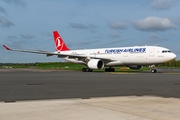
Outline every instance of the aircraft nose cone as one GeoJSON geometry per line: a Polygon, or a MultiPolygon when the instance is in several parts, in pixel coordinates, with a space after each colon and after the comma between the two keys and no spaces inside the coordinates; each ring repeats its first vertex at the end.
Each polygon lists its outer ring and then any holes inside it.
{"type": "Polygon", "coordinates": [[[175,59],[176,58],[176,54],[172,53],[171,57],[173,58],[171,59],[175,59]]]}

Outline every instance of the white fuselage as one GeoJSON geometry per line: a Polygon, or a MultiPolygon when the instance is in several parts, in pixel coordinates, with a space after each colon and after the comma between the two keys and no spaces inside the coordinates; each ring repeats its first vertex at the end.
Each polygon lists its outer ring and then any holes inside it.
{"type": "Polygon", "coordinates": [[[163,63],[171,60],[175,58],[176,56],[175,54],[170,52],[169,49],[163,47],[155,46],[136,46],[132,47],[128,47],[110,48],[92,49],[79,50],[75,50],[61,51],[60,54],[67,54],[71,56],[71,55],[78,56],[76,59],[76,57],[70,58],[72,57],[66,57],[62,59],[75,63],[80,63],[85,64],[84,60],[79,59],[79,55],[81,57],[85,57],[88,59],[101,59],[104,61],[105,65],[105,66],[109,66],[128,65],[149,65],[163,63]],[[110,60],[112,61],[109,61],[110,60]]]}

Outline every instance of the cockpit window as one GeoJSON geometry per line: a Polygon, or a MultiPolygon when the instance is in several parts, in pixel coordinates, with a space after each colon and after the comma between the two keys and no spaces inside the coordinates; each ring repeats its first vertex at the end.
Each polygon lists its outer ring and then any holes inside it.
{"type": "Polygon", "coordinates": [[[167,50],[163,50],[162,53],[171,53],[171,51],[167,50]]]}

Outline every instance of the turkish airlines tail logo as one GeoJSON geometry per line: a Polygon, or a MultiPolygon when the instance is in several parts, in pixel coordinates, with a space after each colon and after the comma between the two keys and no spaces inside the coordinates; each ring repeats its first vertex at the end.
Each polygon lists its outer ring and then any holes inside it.
{"type": "Polygon", "coordinates": [[[56,51],[63,51],[70,50],[66,45],[61,37],[58,32],[59,31],[54,31],[53,33],[54,37],[55,47],[56,47],[56,51]]]}

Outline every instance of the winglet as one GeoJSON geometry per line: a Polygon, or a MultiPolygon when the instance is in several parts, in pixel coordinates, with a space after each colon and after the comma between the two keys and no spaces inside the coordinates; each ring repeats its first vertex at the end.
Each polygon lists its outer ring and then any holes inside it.
{"type": "Polygon", "coordinates": [[[2,46],[5,48],[7,49],[5,50],[12,50],[10,48],[4,45],[2,46]]]}

